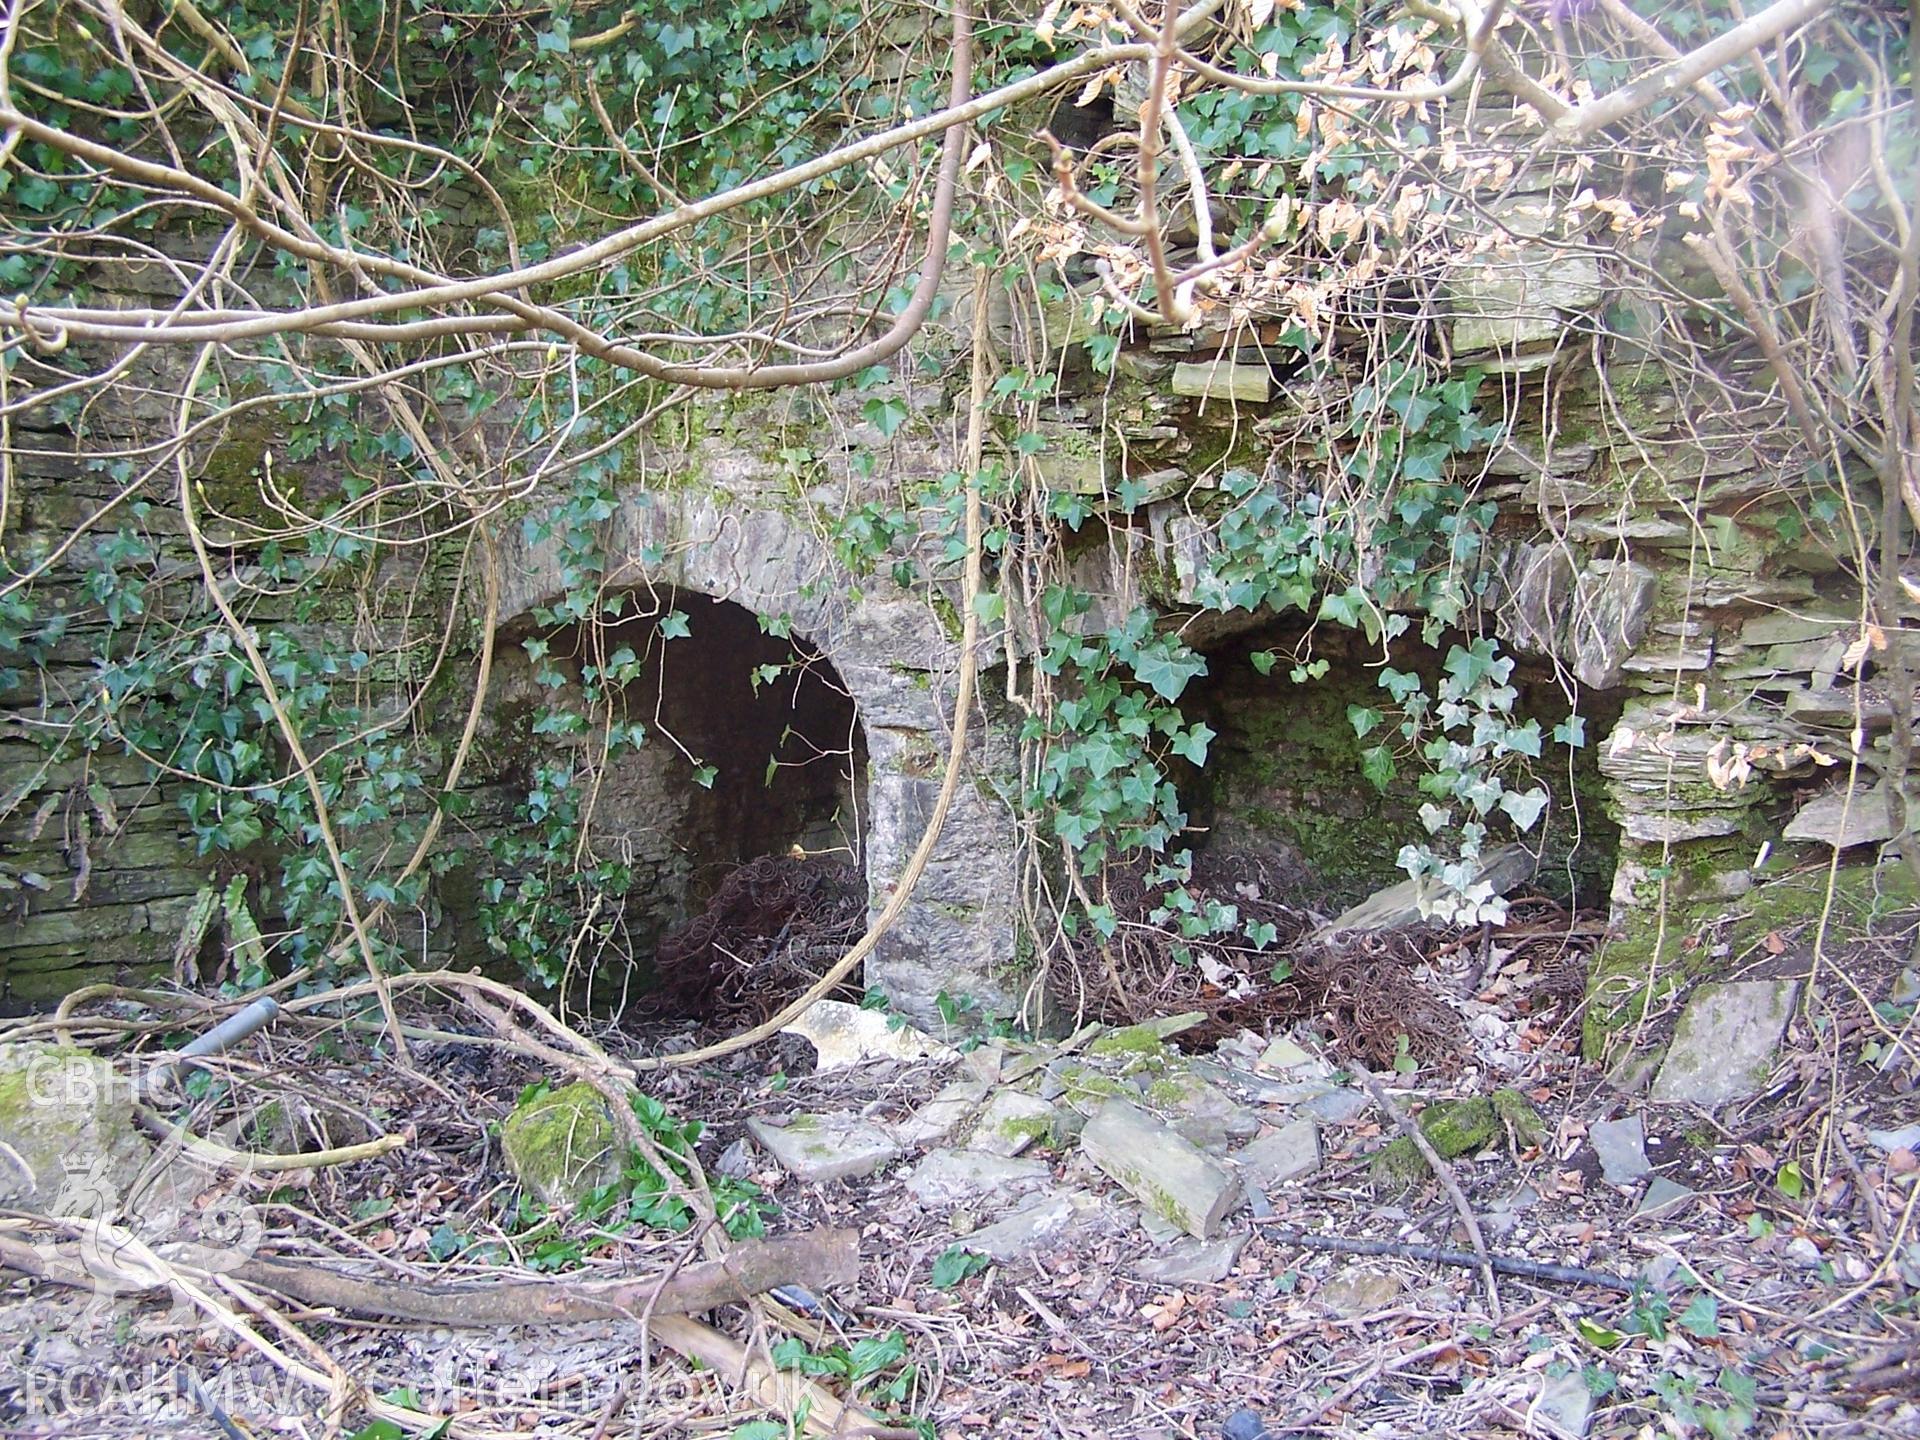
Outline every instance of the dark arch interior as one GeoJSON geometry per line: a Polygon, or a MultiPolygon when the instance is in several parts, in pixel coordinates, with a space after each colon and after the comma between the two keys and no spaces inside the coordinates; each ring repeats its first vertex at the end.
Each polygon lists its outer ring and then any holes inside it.
{"type": "MultiPolygon", "coordinates": [[[[691,590],[644,587],[615,598],[617,617],[511,634],[502,649],[503,778],[511,777],[523,795],[539,760],[565,764],[572,746],[598,764],[584,818],[595,859],[623,864],[632,876],[622,905],[614,950],[647,971],[660,937],[702,913],[726,879],[748,861],[803,851],[824,866],[863,870],[868,750],[857,706],[830,662],[806,639],[740,605],[691,590]],[[534,717],[559,698],[578,697],[589,672],[609,679],[611,706],[593,710],[571,740],[533,732],[534,717]],[[606,725],[638,727],[645,737],[640,745],[601,745],[606,725]],[[546,664],[560,669],[571,683],[551,693],[535,673],[546,664]],[[541,642],[543,661],[522,663],[525,640],[541,642]]],[[[626,996],[627,966],[605,969],[605,957],[585,957],[590,968],[626,996]]]]}
{"type": "Polygon", "coordinates": [[[682,773],[677,841],[688,862],[684,909],[697,911],[727,873],[744,861],[796,847],[860,862],[867,747],[854,702],[831,664],[803,638],[770,631],[754,613],[736,603],[682,590],[635,593],[636,614],[601,628],[598,642],[608,658],[628,649],[639,662],[639,673],[622,687],[617,705],[630,721],[646,726],[657,757],[682,773]]]}

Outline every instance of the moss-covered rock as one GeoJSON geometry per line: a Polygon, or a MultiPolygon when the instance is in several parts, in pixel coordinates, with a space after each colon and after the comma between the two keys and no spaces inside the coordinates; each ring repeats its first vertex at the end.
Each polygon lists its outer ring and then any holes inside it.
{"type": "Polygon", "coordinates": [[[79,1049],[24,1043],[0,1047],[0,1143],[9,1153],[9,1163],[0,1166],[0,1199],[15,1207],[71,1214],[93,1214],[102,1206],[113,1209],[131,1192],[151,1157],[151,1148],[134,1127],[131,1091],[104,1062],[79,1049]],[[84,1186],[86,1196],[77,1198],[75,1186],[84,1186]]]}
{"type": "MultiPolygon", "coordinates": [[[[1504,1089],[1491,1095],[1434,1103],[1417,1118],[1423,1135],[1442,1158],[1448,1160],[1480,1150],[1504,1134],[1516,1145],[1538,1144],[1545,1138],[1546,1127],[1534,1107],[1518,1091],[1504,1089]]],[[[1384,1147],[1373,1156],[1370,1174],[1376,1188],[1385,1190],[1410,1188],[1428,1177],[1430,1168],[1412,1139],[1402,1135],[1384,1147]]]]}
{"type": "Polygon", "coordinates": [[[522,1101],[503,1124],[501,1138],[507,1162],[520,1184],[551,1208],[576,1205],[592,1191],[617,1179],[621,1168],[613,1120],[600,1093],[590,1084],[580,1082],[522,1101]]]}

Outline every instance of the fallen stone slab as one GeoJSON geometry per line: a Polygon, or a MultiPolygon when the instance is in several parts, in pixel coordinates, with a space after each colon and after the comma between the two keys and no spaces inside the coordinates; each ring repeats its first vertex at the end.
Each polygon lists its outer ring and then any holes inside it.
{"type": "Polygon", "coordinates": [[[1792,980],[1730,981],[1701,986],[1687,1003],[1666,1056],[1654,1080],[1649,1096],[1658,1104],[1688,1103],[1710,1108],[1757,1093],[1764,1086],[1797,996],[1797,984],[1792,980]]]}
{"type": "Polygon", "coordinates": [[[0,1167],[0,1203],[19,1209],[66,1214],[91,1214],[70,1197],[76,1183],[94,1201],[117,1209],[124,1195],[130,1194],[151,1160],[152,1149],[138,1131],[133,1115],[133,1089],[107,1063],[82,1051],[36,1043],[11,1043],[0,1047],[0,1167]]]}
{"type": "Polygon", "coordinates": [[[1205,1012],[1184,1012],[1173,1016],[1159,1017],[1132,1025],[1107,1030],[1091,1038],[1086,1047],[1087,1054],[1094,1056],[1162,1055],[1166,1050],[1164,1041],[1203,1022],[1206,1018],[1205,1012]]]}
{"type": "Polygon", "coordinates": [[[951,1058],[956,1051],[882,1011],[870,1010],[844,1001],[820,1000],[780,1032],[806,1038],[817,1051],[816,1070],[827,1071],[877,1059],[914,1060],[926,1058],[951,1058]]]}
{"type": "Polygon", "coordinates": [[[1635,1218],[1654,1220],[1671,1218],[1684,1210],[1694,1197],[1694,1192],[1687,1187],[1664,1177],[1655,1177],[1650,1183],[1634,1213],[1635,1218]]]}
{"type": "Polygon", "coordinates": [[[893,1127],[896,1137],[906,1146],[938,1145],[946,1141],[973,1113],[986,1098],[990,1088],[985,1082],[969,1079],[952,1081],[936,1093],[906,1120],[893,1127]]]}
{"type": "Polygon", "coordinates": [[[1318,1079],[1332,1075],[1332,1067],[1323,1060],[1307,1051],[1290,1037],[1282,1036],[1272,1040],[1255,1062],[1262,1068],[1278,1072],[1295,1072],[1296,1079],[1303,1075],[1318,1079]]]}
{"type": "Polygon", "coordinates": [[[1223,1153],[1231,1142],[1245,1140],[1259,1133],[1261,1121],[1256,1113],[1198,1074],[1188,1071],[1172,1073],[1150,1084],[1146,1092],[1148,1103],[1181,1135],[1207,1153],[1223,1153]]]}
{"type": "Polygon", "coordinates": [[[1095,1224],[1102,1210],[1099,1200],[1088,1192],[1074,1189],[1033,1197],[999,1221],[974,1232],[964,1240],[965,1248],[1003,1262],[1018,1259],[1042,1245],[1075,1230],[1095,1224]]]}
{"type": "Polygon", "coordinates": [[[1239,1197],[1239,1182],[1230,1170],[1164,1124],[1124,1100],[1110,1100],[1087,1122],[1080,1143],[1087,1156],[1145,1207],[1198,1238],[1209,1239],[1239,1197]]]}
{"type": "Polygon", "coordinates": [[[972,1149],[939,1149],[928,1154],[908,1175],[904,1183],[907,1192],[924,1206],[954,1205],[992,1196],[1006,1198],[1044,1186],[1050,1179],[1050,1167],[1042,1160],[1014,1158],[972,1149]]]}
{"type": "Polygon", "coordinates": [[[1245,1069],[1200,1058],[1186,1060],[1189,1072],[1246,1096],[1261,1105],[1302,1105],[1337,1088],[1327,1079],[1279,1080],[1260,1075],[1245,1069]]]}
{"type": "Polygon", "coordinates": [[[1297,1119],[1249,1143],[1231,1156],[1247,1186],[1269,1193],[1276,1187],[1316,1171],[1321,1164],[1321,1152],[1317,1127],[1311,1119],[1297,1119]]]}
{"type": "Polygon", "coordinates": [[[1560,1375],[1542,1375],[1540,1395],[1530,1414],[1546,1422],[1552,1434],[1571,1440],[1580,1440],[1589,1433],[1594,1409],[1593,1394],[1580,1370],[1576,1369],[1560,1375]]]}
{"type": "Polygon", "coordinates": [[[502,1152],[508,1167],[524,1188],[551,1209],[577,1205],[594,1191],[620,1178],[621,1152],[612,1118],[601,1092],[587,1082],[577,1082],[518,1104],[501,1125],[502,1152]]]}
{"type": "Polygon", "coordinates": [[[1055,1106],[1018,1090],[1001,1090],[994,1094],[980,1115],[969,1142],[971,1148],[1002,1156],[1016,1156],[1039,1140],[1051,1138],[1055,1131],[1055,1106]]]}
{"type": "MultiPolygon", "coordinates": [[[[1478,1151],[1500,1136],[1509,1136],[1516,1145],[1539,1144],[1545,1137],[1545,1126],[1533,1105],[1517,1091],[1503,1088],[1490,1095],[1437,1102],[1420,1113],[1417,1122],[1426,1138],[1443,1159],[1450,1160],[1478,1151]]],[[[1402,1191],[1426,1180],[1431,1170],[1412,1138],[1402,1135],[1382,1146],[1370,1160],[1370,1176],[1377,1189],[1402,1191]]]]}
{"type": "Polygon", "coordinates": [[[903,1153],[899,1142],[879,1125],[847,1112],[823,1114],[802,1113],[791,1116],[785,1126],[777,1126],[758,1116],[748,1121],[749,1132],[780,1166],[799,1179],[810,1183],[864,1177],[903,1153]]]}
{"type": "Polygon", "coordinates": [[[1266,368],[1221,361],[1204,363],[1180,363],[1175,365],[1171,385],[1174,395],[1216,400],[1265,403],[1269,394],[1269,376],[1266,368]]]}
{"type": "Polygon", "coordinates": [[[1920,1123],[1890,1130],[1868,1129],[1866,1135],[1869,1142],[1877,1148],[1889,1153],[1898,1150],[1920,1151],[1920,1123]]]}
{"type": "MultiPolygon", "coordinates": [[[[1335,917],[1317,932],[1319,939],[1350,931],[1367,932],[1402,929],[1424,922],[1420,904],[1423,891],[1419,881],[1410,879],[1381,890],[1335,917]]],[[[1533,855],[1518,843],[1505,845],[1484,856],[1474,882],[1490,884],[1494,894],[1504,894],[1532,876],[1535,864],[1533,855]]]]}
{"type": "Polygon", "coordinates": [[[1347,1124],[1357,1119],[1368,1110],[1372,1100],[1362,1091],[1349,1088],[1341,1088],[1318,1095],[1301,1102],[1301,1108],[1325,1124],[1347,1124]]]}
{"type": "Polygon", "coordinates": [[[1590,1127],[1589,1137],[1607,1182],[1617,1186],[1631,1185],[1649,1173],[1651,1166],[1644,1149],[1645,1137],[1643,1120],[1638,1115],[1622,1119],[1599,1122],[1590,1127]]]}
{"type": "Polygon", "coordinates": [[[1207,1241],[1184,1235],[1162,1252],[1139,1260],[1131,1267],[1138,1277],[1155,1283],[1176,1286],[1219,1283],[1229,1276],[1251,1237],[1246,1234],[1238,1234],[1207,1241]]]}

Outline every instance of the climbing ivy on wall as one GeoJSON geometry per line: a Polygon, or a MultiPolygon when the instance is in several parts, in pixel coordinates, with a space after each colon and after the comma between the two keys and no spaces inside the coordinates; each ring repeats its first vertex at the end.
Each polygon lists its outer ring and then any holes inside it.
{"type": "MultiPolygon", "coordinates": [[[[473,648],[446,595],[468,585],[471,537],[513,527],[561,553],[564,592],[536,620],[598,632],[627,602],[607,589],[601,530],[637,487],[641,456],[735,422],[732,404],[703,407],[563,328],[523,328],[509,306],[466,333],[426,306],[363,327],[223,339],[157,386],[171,445],[122,444],[116,416],[92,438],[97,396],[58,324],[8,334],[0,364],[45,433],[87,437],[87,481],[109,497],[66,545],[1,542],[0,661],[18,677],[81,653],[94,668],[84,694],[49,705],[39,737],[67,755],[123,748],[175,783],[196,849],[233,866],[267,853],[296,954],[323,952],[349,898],[409,906],[423,896],[415,842],[461,802],[437,783],[449,697],[432,693],[439,657],[473,648]],[[175,507],[215,533],[212,584],[242,612],[228,624],[179,572],[175,507]],[[391,626],[380,606],[404,555],[421,557],[423,612],[391,626]],[[320,804],[292,776],[283,729],[309,740],[320,804]],[[336,864],[315,853],[325,810],[345,840],[336,864]],[[381,640],[345,651],[323,637],[351,624],[381,640]],[[74,610],[45,603],[52,575],[73,581],[74,610]]],[[[206,272],[218,304],[373,304],[431,274],[465,275],[566,258],[597,237],[942,104],[952,37],[907,5],[850,9],[813,0],[560,6],[533,14],[472,0],[423,9],[359,0],[321,8],[279,0],[115,18],[79,0],[24,7],[7,74],[41,123],[246,194],[297,240],[206,272]],[[320,243],[354,248],[330,267],[299,258],[320,243]],[[143,83],[184,102],[146,113],[143,83]]],[[[1429,304],[1447,272],[1485,253],[1455,199],[1508,184],[1514,158],[1450,152],[1427,102],[1394,102],[1362,122],[1353,106],[1224,85],[1183,73],[1168,128],[1188,192],[1221,247],[1261,241],[1275,258],[1188,285],[1189,300],[1238,342],[1257,321],[1300,406],[1292,424],[1227,435],[1197,471],[1212,557],[1183,583],[1201,610],[1293,614],[1380,647],[1379,697],[1347,711],[1372,784],[1413,776],[1428,800],[1402,861],[1453,919],[1495,912],[1470,875],[1485,841],[1536,824],[1548,801],[1534,762],[1585,739],[1576,721],[1548,733],[1518,710],[1511,660],[1475,631],[1493,515],[1472,477],[1505,423],[1490,416],[1500,379],[1450,366],[1429,304]],[[1430,678],[1385,662],[1413,636],[1443,652],[1430,678]]],[[[969,139],[949,265],[984,268],[1019,307],[1068,313],[1079,347],[1014,342],[989,392],[1001,452],[977,481],[992,508],[981,616],[1031,678],[1015,804],[1078,884],[1112,863],[1147,866],[1189,935],[1239,923],[1189,894],[1179,775],[1214,759],[1190,698],[1208,663],[1156,609],[1109,614],[1070,575],[1073,553],[1142,525],[1153,494],[1134,472],[1097,497],[1045,478],[1076,418],[1048,372],[1074,347],[1120,391],[1155,318],[1136,236],[1088,220],[1139,191],[1125,120],[1139,108],[1137,53],[985,121],[969,139]],[[1072,110],[1093,128],[1057,156],[1032,132],[1072,110]]],[[[907,305],[939,139],[932,136],[689,224],[592,270],[544,271],[513,293],[588,331],[718,363],[809,353],[882,328],[907,305]]],[[[495,843],[481,917],[495,949],[550,982],[572,947],[609,942],[632,875],[595,852],[585,797],[604,755],[665,738],[614,716],[610,698],[640,658],[591,644],[576,672],[554,664],[528,646],[544,697],[531,726],[556,752],[528,770],[519,831],[495,843]]],[[[849,481],[846,507],[818,522],[852,589],[891,582],[942,605],[960,540],[961,477],[886,494],[889,448],[922,432],[921,386],[960,393],[952,336],[932,334],[835,382],[851,393],[761,437],[803,496],[823,477],[849,481]],[[815,431],[865,424],[853,448],[815,431]]],[[[127,259],[168,272],[172,245],[227,244],[204,218],[215,197],[138,183],[41,130],[15,134],[0,180],[0,280],[41,308],[113,294],[127,259]]],[[[1339,4],[1294,6],[1224,6],[1205,53],[1252,78],[1417,87],[1447,70],[1451,32],[1339,4]]],[[[1748,117],[1687,118],[1695,98],[1663,100],[1652,115],[1711,133],[1615,186],[1596,170],[1568,213],[1650,242],[1665,222],[1757,214],[1748,117]]],[[[1884,122],[1907,61],[1899,26],[1856,6],[1850,49],[1821,40],[1794,52],[1808,120],[1869,131],[1895,173],[1911,168],[1912,127],[1884,122]]],[[[1038,17],[983,14],[975,28],[975,89],[1014,80],[1111,37],[1106,15],[1054,6],[1038,17]]],[[[1787,234],[1756,217],[1749,266],[1764,305],[1677,304],[1687,344],[1718,343],[1771,308],[1797,325],[1815,281],[1787,234]]],[[[1908,426],[1862,422],[1816,457],[1828,484],[1908,426]]],[[[1307,646],[1257,659],[1276,686],[1314,683],[1328,663],[1307,646]]],[[[1598,43],[1560,58],[1599,91],[1627,71],[1598,43]]],[[[1641,6],[1681,41],[1735,15],[1715,0],[1679,17],[1641,6]]],[[[1860,186],[1845,199],[1855,221],[1884,227],[1892,199],[1860,186]]],[[[1807,382],[1837,373],[1808,319],[1807,382]]],[[[1726,95],[1768,104],[1767,86],[1742,71],[1726,95]]],[[[1105,925],[1097,888],[1080,887],[1078,917],[1105,925]]]]}

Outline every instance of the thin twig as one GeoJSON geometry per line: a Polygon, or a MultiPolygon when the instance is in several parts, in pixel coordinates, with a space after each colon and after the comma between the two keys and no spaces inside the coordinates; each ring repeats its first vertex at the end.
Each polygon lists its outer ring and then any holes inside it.
{"type": "Polygon", "coordinates": [[[1419,1125],[1412,1121],[1391,1097],[1382,1083],[1356,1059],[1347,1061],[1349,1069],[1358,1076],[1378,1104],[1393,1120],[1397,1128],[1416,1146],[1447,1192],[1472,1242],[1486,1289],[1491,1313],[1497,1320],[1502,1312],[1495,1274],[1477,1219],[1451,1167],[1433,1146],[1419,1125]]]}

